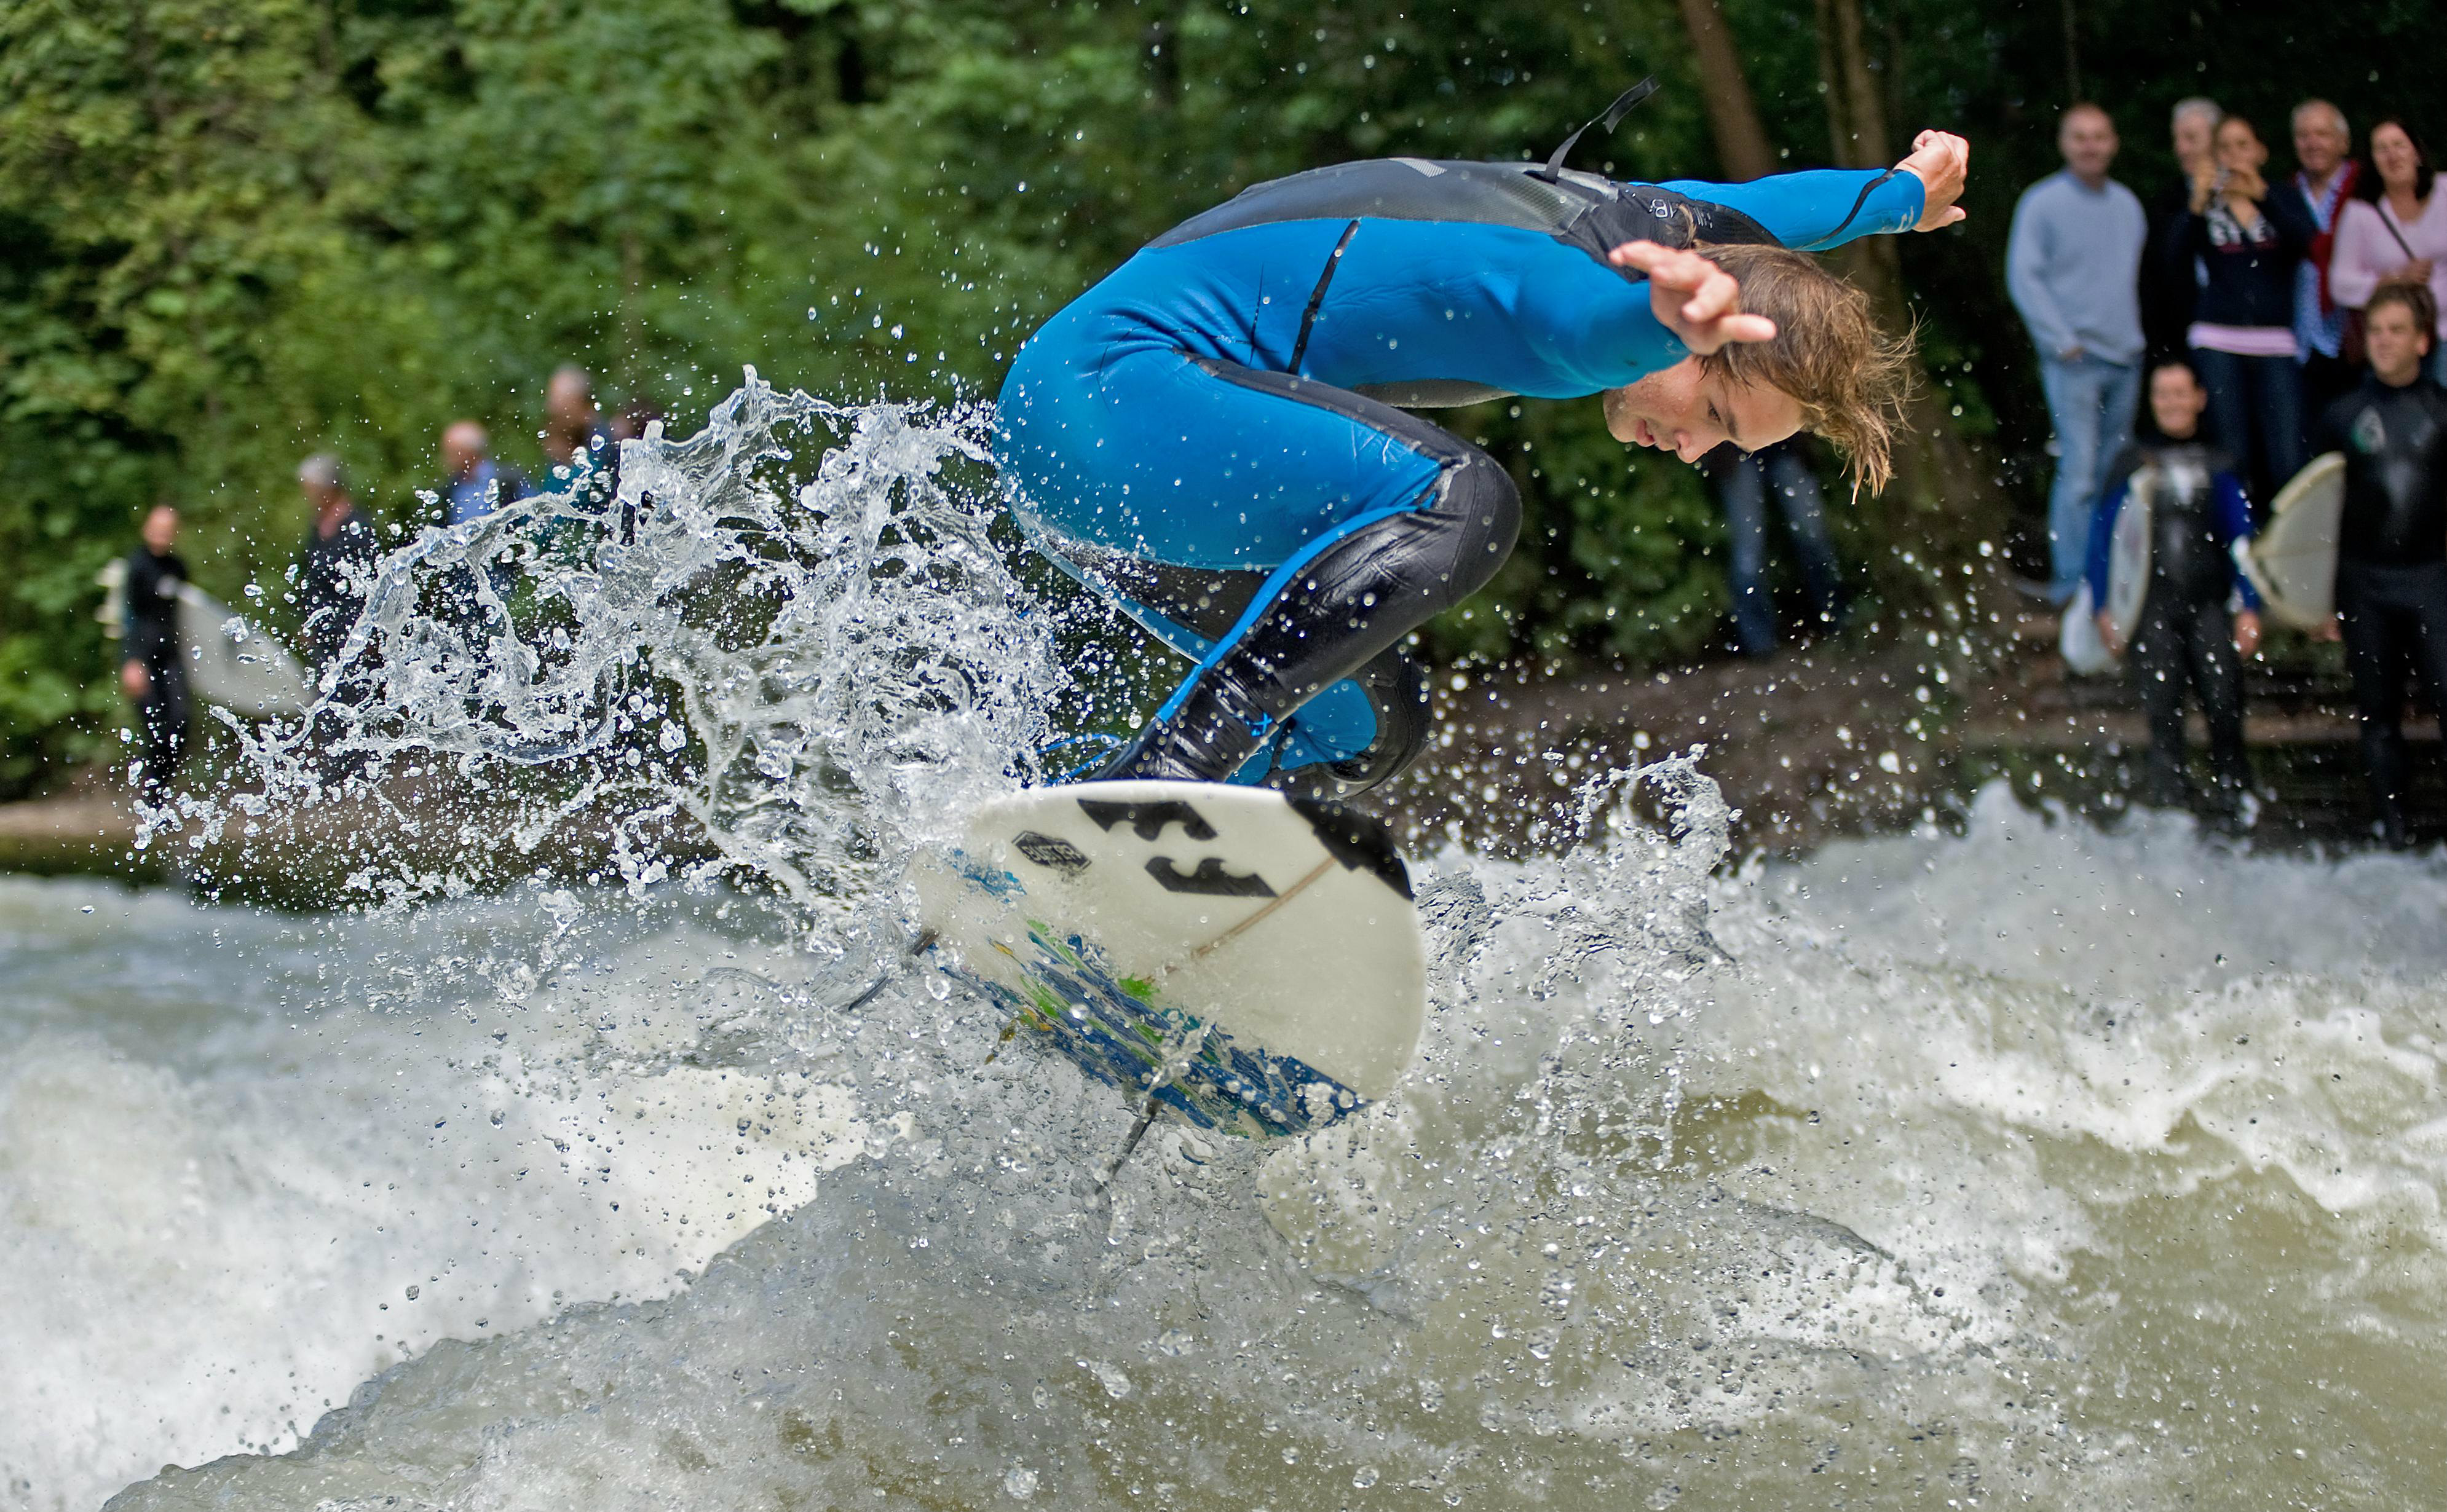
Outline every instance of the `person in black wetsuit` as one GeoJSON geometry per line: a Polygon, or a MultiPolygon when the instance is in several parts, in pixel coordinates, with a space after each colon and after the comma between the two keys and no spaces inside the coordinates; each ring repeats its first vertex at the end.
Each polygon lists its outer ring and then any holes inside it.
{"type": "Polygon", "coordinates": [[[180,521],[176,508],[166,502],[154,505],[142,525],[142,545],[126,558],[123,582],[122,686],[139,714],[141,788],[146,803],[162,803],[183,752],[191,716],[191,702],[180,619],[180,593],[189,577],[186,565],[172,550],[180,521]]]}
{"type": "Polygon", "coordinates": [[[2384,839],[2393,847],[2411,843],[2405,806],[2406,757],[2401,724],[2406,663],[2418,668],[2435,704],[2447,718],[2447,390],[2423,374],[2438,319],[2436,303],[2423,284],[2392,284],[2380,289],[2365,308],[2365,346],[2371,370],[2360,387],[2326,409],[2313,437],[2315,453],[2343,452],[2346,466],[2335,595],[2356,700],[2367,779],[2384,839]]]}
{"type": "MultiPolygon", "coordinates": [[[[2233,456],[2203,443],[2198,432],[2209,396],[2190,364],[2173,358],[2153,368],[2148,400],[2157,434],[2134,443],[2118,457],[2093,524],[2087,571],[2095,603],[2106,603],[2114,531],[2118,515],[2136,495],[2146,497],[2152,526],[2150,582],[2127,662],[2153,731],[2141,799],[2155,805],[2190,804],[2194,797],[2188,778],[2184,702],[2187,687],[2198,694],[2208,726],[2214,788],[2210,810],[2229,822],[2239,816],[2251,778],[2244,738],[2240,656],[2255,652],[2261,634],[2258,595],[2236,569],[2231,545],[2252,533],[2250,505],[2233,456]],[[2229,599],[2239,590],[2246,607],[2229,616],[2229,599]]],[[[2098,614],[2101,638],[2119,654],[2125,650],[2108,613],[2098,614]]]]}

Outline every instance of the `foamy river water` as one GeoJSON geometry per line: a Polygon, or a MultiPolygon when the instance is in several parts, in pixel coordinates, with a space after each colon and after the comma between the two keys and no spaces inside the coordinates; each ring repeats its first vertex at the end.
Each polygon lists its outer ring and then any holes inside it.
{"type": "Polygon", "coordinates": [[[1436,1025],[1403,1091],[1341,1129],[1268,1152],[1158,1133],[1105,1198],[1078,1179],[1122,1137],[1129,1110],[1042,1054],[981,1063],[997,1027],[982,1007],[921,972],[844,1016],[841,968],[777,908],[721,894],[508,896],[357,915],[277,916],[87,882],[0,880],[0,1479],[7,1506],[1682,1506],[2409,1507],[2446,1504],[2447,876],[2436,858],[2254,859],[2148,818],[2114,836],[2036,815],[1991,791],[1967,831],[1831,845],[1808,862],[1715,878],[1706,814],[1680,842],[1626,837],[1559,862],[1426,861],[1439,955],[1436,1025]]]}

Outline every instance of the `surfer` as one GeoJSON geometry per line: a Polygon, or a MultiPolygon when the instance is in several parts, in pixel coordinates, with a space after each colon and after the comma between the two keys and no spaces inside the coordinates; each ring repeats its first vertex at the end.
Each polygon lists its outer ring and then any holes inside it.
{"type": "Polygon", "coordinates": [[[173,551],[180,521],[177,508],[163,501],[148,510],[141,529],[142,545],[127,558],[123,583],[123,689],[139,714],[141,786],[146,802],[162,803],[182,753],[191,719],[191,699],[180,633],[180,595],[189,576],[185,562],[173,551]]]}
{"type": "MultiPolygon", "coordinates": [[[[2128,665],[2153,733],[2143,785],[2143,802],[2160,805],[2190,804],[2184,703],[2188,686],[2199,699],[2208,727],[2215,794],[2210,807],[2224,819],[2236,818],[2251,780],[2244,738],[2240,656],[2255,652],[2261,633],[2259,595],[2234,565],[2233,542],[2252,536],[2251,509],[2233,457],[2198,439],[2209,395],[2189,363],[2177,358],[2157,364],[2150,373],[2149,406],[2157,435],[2129,444],[2115,461],[2090,534],[2087,576],[2095,603],[2110,602],[2111,549],[2117,517],[2136,494],[2147,501],[2151,540],[2149,579],[2128,665]],[[2229,616],[2228,600],[2239,589],[2245,607],[2229,616]]],[[[2100,634],[2113,654],[2124,654],[2123,637],[2112,614],[2097,614],[2100,634]]]]}
{"type": "MultiPolygon", "coordinates": [[[[1931,231],[1958,220],[1968,149],[1961,138],[1932,130],[1891,170],[1796,172],[1746,183],[1624,183],[1562,168],[1569,141],[1546,164],[1383,160],[1346,163],[1257,185],[1161,236],[1039,330],[1018,352],[1000,396],[997,456],[1023,526],[1040,551],[1197,665],[1132,741],[1081,778],[1265,782],[1337,795],[1368,789],[1403,769],[1428,738],[1425,674],[1399,648],[1411,630],[1483,587],[1509,555],[1521,516],[1515,486],[1494,458],[1404,408],[1601,394],[1612,435],[1695,462],[1723,441],[1755,451],[1811,427],[1843,450],[1856,486],[1883,487],[1907,381],[1908,348],[1876,329],[1865,296],[1806,255],[1872,232],[1931,231]]],[[[1639,89],[1601,119],[1608,128],[1639,89]]]]}
{"type": "Polygon", "coordinates": [[[2366,778],[2385,841],[2399,849],[2411,842],[2405,809],[2406,756],[2401,726],[2405,663],[2417,667],[2447,726],[2447,389],[2424,374],[2439,315],[2431,291],[2420,283],[2395,283],[2379,288],[2364,309],[2365,347],[2370,370],[2361,386],[2326,409],[2313,437],[2315,455],[2339,450],[2345,459],[2343,507],[2340,524],[2334,601],[2354,688],[2366,778]]]}

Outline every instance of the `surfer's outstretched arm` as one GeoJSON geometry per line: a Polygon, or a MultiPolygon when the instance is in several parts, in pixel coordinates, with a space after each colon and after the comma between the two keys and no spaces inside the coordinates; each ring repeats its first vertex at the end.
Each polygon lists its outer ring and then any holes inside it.
{"type": "Polygon", "coordinates": [[[1866,235],[1934,230],[1961,221],[1965,214],[1956,202],[1966,180],[1968,146],[1959,135],[1925,130],[1910,156],[1887,170],[1815,170],[1773,176],[1738,184],[1673,180],[1661,187],[1737,210],[1756,220],[1787,247],[1807,251],[1826,251],[1866,235]]]}

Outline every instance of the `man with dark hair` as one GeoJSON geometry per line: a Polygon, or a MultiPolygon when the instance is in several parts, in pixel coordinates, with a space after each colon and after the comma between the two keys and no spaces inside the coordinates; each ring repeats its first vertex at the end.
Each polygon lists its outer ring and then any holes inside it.
{"type": "Polygon", "coordinates": [[[1019,520],[1039,549],[1197,665],[1098,778],[1266,782],[1351,793],[1385,782],[1427,740],[1424,674],[1401,651],[1405,635],[1487,583],[1512,549],[1521,505],[1506,468],[1475,446],[1405,410],[1508,397],[1601,397],[1611,434],[1693,461],[1728,440],[1756,450],[1810,425],[1839,444],[1860,482],[1883,484],[1901,411],[1908,354],[1870,318],[1867,298],[1806,255],[1859,235],[1952,224],[1968,153],[1961,139],[1927,131],[1909,159],[1884,173],[1800,173],[1736,184],[1625,184],[1563,167],[1569,142],[1546,164],[1392,159],[1341,164],[1259,185],[1164,235],[1036,331],[1019,352],[998,398],[997,457],[1019,520]]]}
{"type": "Polygon", "coordinates": [[[146,802],[163,802],[184,749],[191,715],[191,702],[180,613],[180,595],[189,577],[185,563],[173,550],[180,520],[177,509],[166,501],[152,506],[142,522],[141,545],[126,559],[122,585],[122,686],[139,715],[141,787],[146,802]]]}
{"type": "MultiPolygon", "coordinates": [[[[2261,633],[2258,595],[2235,566],[2232,545],[2252,534],[2251,508],[2232,457],[2202,443],[2198,430],[2209,398],[2191,367],[2178,358],[2156,364],[2151,372],[2149,403],[2155,434],[2137,440],[2118,458],[2090,537],[2087,574],[2095,603],[2107,603],[2112,539],[2119,513],[2137,498],[2150,512],[2152,548],[2149,583],[2128,664],[2153,732],[2141,800],[2155,805],[2188,804],[2194,799],[2187,769],[2185,696],[2188,686],[2197,696],[2208,723],[2214,790],[2210,810],[2224,820],[2238,818],[2250,778],[2243,729],[2244,708],[2239,656],[2256,652],[2261,633]],[[2239,589],[2246,607],[2229,617],[2229,600],[2239,589]]],[[[2098,614],[2101,634],[2111,652],[2125,652],[2110,614],[2098,614]]]]}
{"type": "Polygon", "coordinates": [[[2424,373],[2439,315],[2425,284],[2382,285],[2365,306],[2365,344],[2371,370],[2359,387],[2324,411],[2314,436],[2315,453],[2342,452],[2345,461],[2345,499],[2340,528],[2335,600],[2355,692],[2367,781],[2386,843],[2401,848],[2412,839],[2405,810],[2406,757],[2401,727],[2405,665],[2417,668],[2443,718],[2447,718],[2447,391],[2424,373]]]}
{"type": "Polygon", "coordinates": [[[2036,345],[2058,455],[2046,519],[2051,553],[2050,599],[2061,606],[2072,599],[2081,579],[2090,522],[2109,465],[2130,439],[2144,349],[2137,286],[2147,239],[2147,217],[2133,192],[2107,176],[2119,145],[2113,122],[2099,105],[2084,103],[2068,107],[2059,125],[2058,146],[2067,167],[2031,186],[2018,202],[2010,230],[2006,271],[2009,293],[2036,345]]]}

